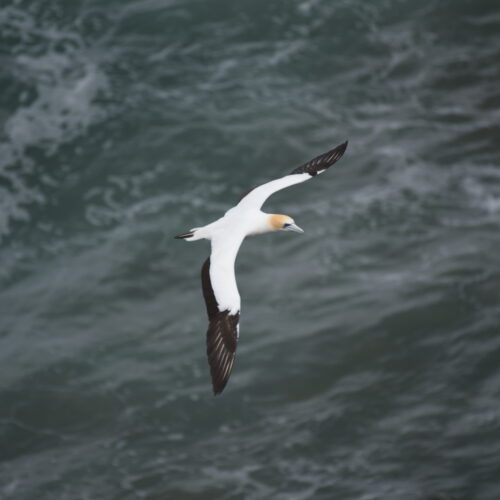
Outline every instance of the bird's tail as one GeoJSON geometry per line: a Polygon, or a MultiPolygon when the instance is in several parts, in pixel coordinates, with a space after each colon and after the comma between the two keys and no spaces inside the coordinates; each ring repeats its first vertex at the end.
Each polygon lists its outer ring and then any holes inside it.
{"type": "Polygon", "coordinates": [[[194,228],[189,231],[185,233],[178,235],[175,236],[176,239],[185,239],[188,241],[192,241],[198,239],[200,239],[196,233],[199,228],[194,228]]]}
{"type": "Polygon", "coordinates": [[[194,236],[194,232],[190,231],[189,232],[178,235],[175,236],[176,239],[187,239],[194,236]]]}

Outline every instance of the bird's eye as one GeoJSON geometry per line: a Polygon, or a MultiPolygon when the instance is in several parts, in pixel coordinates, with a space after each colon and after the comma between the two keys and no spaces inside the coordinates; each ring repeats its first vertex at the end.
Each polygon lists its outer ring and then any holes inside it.
{"type": "Polygon", "coordinates": [[[285,228],[291,226],[291,223],[284,223],[283,227],[285,228]]]}

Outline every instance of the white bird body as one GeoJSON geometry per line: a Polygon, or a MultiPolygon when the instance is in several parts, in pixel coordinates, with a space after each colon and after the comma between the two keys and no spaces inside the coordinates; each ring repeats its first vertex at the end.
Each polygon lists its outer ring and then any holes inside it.
{"type": "Polygon", "coordinates": [[[195,241],[201,239],[213,240],[220,236],[226,237],[229,235],[237,235],[243,238],[250,235],[263,233],[272,230],[267,218],[269,216],[260,210],[256,210],[252,207],[241,207],[237,205],[226,212],[223,217],[203,227],[191,229],[193,236],[186,238],[186,241],[195,241]]]}
{"type": "Polygon", "coordinates": [[[295,184],[303,182],[322,172],[341,158],[347,146],[346,142],[324,154],[293,170],[291,174],[264,184],[254,189],[241,199],[238,204],[227,211],[224,216],[205,226],[191,229],[189,232],[175,237],[191,241],[206,239],[211,240],[211,255],[202,267],[202,283],[209,321],[209,327],[207,333],[207,353],[211,370],[214,394],[222,392],[229,378],[233,366],[239,330],[240,297],[235,276],[234,265],[239,248],[246,237],[280,230],[288,231],[303,232],[294,222],[293,218],[279,214],[268,214],[262,211],[261,207],[269,196],[277,191],[295,184]]]}
{"type": "Polygon", "coordinates": [[[226,212],[223,217],[203,227],[191,229],[193,236],[185,239],[189,241],[195,241],[201,239],[211,240],[210,273],[210,279],[214,293],[217,298],[217,304],[219,311],[228,311],[233,315],[240,311],[240,298],[235,277],[234,266],[238,251],[243,241],[247,236],[265,233],[274,230],[269,222],[269,215],[251,206],[239,204],[226,212]]]}

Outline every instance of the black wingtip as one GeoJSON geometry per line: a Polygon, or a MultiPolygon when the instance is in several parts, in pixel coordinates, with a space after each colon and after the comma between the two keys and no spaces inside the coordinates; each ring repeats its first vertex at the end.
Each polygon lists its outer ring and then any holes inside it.
{"type": "Polygon", "coordinates": [[[223,392],[227,385],[232,371],[232,365],[234,362],[234,352],[233,354],[233,360],[231,363],[231,367],[228,374],[224,376],[219,373],[215,373],[215,371],[211,373],[212,377],[212,389],[214,397],[219,396],[223,392]]]}
{"type": "Polygon", "coordinates": [[[306,173],[312,176],[315,176],[328,168],[342,158],[345,151],[347,149],[348,141],[346,140],[345,142],[326,152],[314,158],[308,162],[294,169],[290,174],[301,174],[306,173]]]}
{"type": "Polygon", "coordinates": [[[223,391],[225,387],[226,384],[225,383],[223,387],[217,387],[213,385],[212,387],[213,391],[213,396],[216,397],[220,395],[223,391]]]}
{"type": "Polygon", "coordinates": [[[222,381],[220,378],[216,379],[215,377],[212,377],[212,386],[213,396],[215,397],[221,395],[224,390],[226,386],[229,379],[229,375],[226,379],[222,379],[222,381]]]}
{"type": "Polygon", "coordinates": [[[333,153],[337,153],[335,154],[338,155],[337,159],[334,161],[336,161],[342,157],[346,150],[349,142],[347,139],[346,141],[342,143],[336,147],[331,151],[330,150],[330,155],[333,156],[333,153]]]}
{"type": "Polygon", "coordinates": [[[210,320],[206,338],[207,342],[206,347],[206,351],[209,365],[212,384],[212,388],[214,396],[222,393],[226,386],[231,375],[235,359],[238,337],[239,312],[233,315],[227,310],[219,312],[210,320]]]}

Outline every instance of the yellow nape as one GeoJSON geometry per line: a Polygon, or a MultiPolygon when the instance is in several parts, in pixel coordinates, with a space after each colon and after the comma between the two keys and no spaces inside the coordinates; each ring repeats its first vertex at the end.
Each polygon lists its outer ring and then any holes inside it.
{"type": "Polygon", "coordinates": [[[289,223],[290,224],[294,223],[294,220],[290,217],[286,215],[280,214],[272,214],[270,215],[269,216],[269,222],[271,226],[274,230],[278,230],[283,228],[285,223],[289,223]]]}

